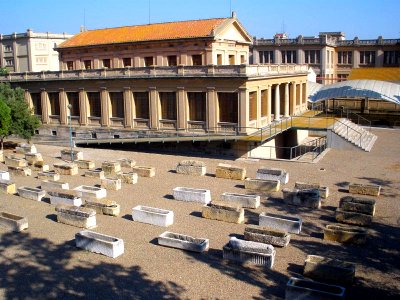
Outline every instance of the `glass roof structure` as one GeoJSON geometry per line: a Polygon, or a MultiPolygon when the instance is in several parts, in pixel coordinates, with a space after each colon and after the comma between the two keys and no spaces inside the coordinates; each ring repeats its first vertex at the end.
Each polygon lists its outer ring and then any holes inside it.
{"type": "Polygon", "coordinates": [[[309,91],[308,101],[315,102],[336,98],[364,98],[384,100],[398,104],[400,104],[400,84],[391,82],[375,80],[350,80],[328,85],[323,85],[311,82],[308,82],[308,93],[309,91]]]}

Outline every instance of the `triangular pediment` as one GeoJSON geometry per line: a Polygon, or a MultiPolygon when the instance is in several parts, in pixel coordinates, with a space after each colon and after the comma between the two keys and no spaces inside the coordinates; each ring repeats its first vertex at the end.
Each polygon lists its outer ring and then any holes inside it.
{"type": "Polygon", "coordinates": [[[215,38],[220,40],[224,40],[235,41],[245,43],[249,43],[253,42],[251,37],[246,31],[242,25],[235,19],[229,19],[229,22],[225,22],[225,23],[220,25],[220,27],[216,30],[215,34],[215,38]]]}

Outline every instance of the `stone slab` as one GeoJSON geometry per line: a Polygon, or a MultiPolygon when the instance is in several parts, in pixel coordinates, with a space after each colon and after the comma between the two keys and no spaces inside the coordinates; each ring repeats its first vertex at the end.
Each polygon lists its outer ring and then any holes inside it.
{"type": "Polygon", "coordinates": [[[138,205],[132,209],[132,217],[133,221],[164,227],[167,227],[173,224],[174,216],[173,211],[150,207],[146,206],[138,205]]]}
{"type": "Polygon", "coordinates": [[[41,189],[23,186],[19,187],[18,186],[17,192],[18,190],[18,195],[24,198],[36,201],[41,201],[44,196],[46,195],[46,191],[41,189]]]}
{"type": "Polygon", "coordinates": [[[291,237],[289,233],[277,229],[266,227],[262,227],[254,225],[249,225],[245,228],[244,235],[244,239],[250,241],[258,242],[268,244],[275,246],[284,247],[288,245],[291,237]]]}
{"type": "Polygon", "coordinates": [[[29,164],[33,164],[40,161],[43,161],[43,158],[41,153],[32,153],[28,152],[30,153],[25,153],[25,159],[29,164]]]}
{"type": "Polygon", "coordinates": [[[259,216],[259,226],[266,227],[268,227],[291,233],[299,234],[301,231],[302,223],[302,219],[298,217],[294,217],[263,212],[259,216]]]}
{"type": "Polygon", "coordinates": [[[72,206],[61,205],[57,205],[55,209],[57,213],[57,222],[73,226],[87,229],[96,227],[96,211],[88,208],[72,206]]]}
{"type": "Polygon", "coordinates": [[[5,156],[4,163],[9,167],[26,167],[28,166],[28,162],[23,158],[19,158],[12,155],[13,156],[5,156]]]}
{"type": "Polygon", "coordinates": [[[337,224],[339,225],[327,225],[324,229],[324,239],[326,240],[335,241],[341,243],[361,244],[365,244],[367,239],[368,231],[363,228],[343,225],[337,224]]]}
{"type": "Polygon", "coordinates": [[[188,235],[170,232],[167,231],[163,233],[158,237],[158,244],[169,247],[195,252],[203,252],[208,250],[209,246],[209,240],[202,238],[195,238],[188,235]]]}
{"type": "Polygon", "coordinates": [[[77,193],[77,195],[81,197],[83,201],[87,201],[93,199],[98,199],[105,198],[107,195],[107,189],[94,186],[82,185],[75,188],[74,189],[77,193]]]}
{"type": "Polygon", "coordinates": [[[131,172],[121,172],[117,174],[117,178],[119,178],[120,179],[122,183],[131,184],[136,184],[138,180],[138,176],[137,173],[131,172]]]}
{"type": "Polygon", "coordinates": [[[205,204],[207,204],[211,202],[211,194],[210,190],[205,189],[201,189],[182,187],[177,187],[173,189],[173,195],[174,199],[181,201],[192,202],[197,202],[205,204]]]}
{"type": "Polygon", "coordinates": [[[82,200],[81,198],[76,191],[70,190],[59,189],[55,190],[51,190],[47,192],[49,194],[50,198],[50,202],[52,205],[56,205],[61,204],[71,206],[81,206],[82,204],[82,200]]]}
{"type": "Polygon", "coordinates": [[[226,164],[219,164],[216,169],[215,175],[217,178],[221,178],[239,180],[244,180],[246,177],[246,170],[245,168],[237,167],[226,164]]]}
{"type": "Polygon", "coordinates": [[[138,175],[140,177],[154,177],[155,175],[155,169],[154,167],[140,166],[136,166],[132,168],[132,171],[138,175]]]}
{"type": "Polygon", "coordinates": [[[31,176],[32,174],[32,170],[30,168],[26,167],[18,167],[8,166],[8,172],[9,172],[11,176],[31,176]]]}
{"type": "Polygon", "coordinates": [[[301,190],[308,189],[318,189],[320,193],[321,198],[325,199],[328,198],[329,194],[329,187],[325,186],[322,186],[318,183],[311,183],[299,182],[295,182],[295,184],[294,188],[301,190]]]}
{"type": "Polygon", "coordinates": [[[319,189],[304,189],[302,190],[285,188],[282,190],[283,196],[283,200],[286,204],[304,207],[314,209],[319,209],[321,206],[321,198],[319,193],[319,189]]]}
{"type": "Polygon", "coordinates": [[[19,143],[15,150],[17,151],[15,152],[21,154],[30,153],[37,153],[37,149],[35,145],[33,144],[19,143]]]}
{"type": "Polygon", "coordinates": [[[7,194],[15,194],[16,192],[16,186],[14,182],[9,180],[0,179],[0,190],[7,194]]]}
{"type": "Polygon", "coordinates": [[[85,173],[85,177],[96,178],[102,179],[105,178],[105,175],[103,170],[99,168],[98,169],[86,170],[85,173]]]}
{"type": "Polygon", "coordinates": [[[54,181],[58,181],[60,178],[60,173],[59,175],[56,171],[52,170],[53,171],[41,171],[37,173],[37,174],[38,179],[46,179],[54,181]]]}
{"type": "Polygon", "coordinates": [[[80,174],[79,173],[78,166],[74,163],[55,163],[57,164],[53,164],[54,170],[59,174],[64,175],[68,175],[72,176],[80,174]]]}
{"type": "Polygon", "coordinates": [[[102,163],[102,167],[101,167],[104,172],[104,175],[107,176],[114,176],[121,171],[121,166],[120,162],[114,161],[105,161],[102,163]]]}
{"type": "Polygon", "coordinates": [[[341,197],[339,204],[339,208],[345,211],[349,211],[361,213],[366,214],[373,216],[374,216],[375,212],[375,205],[376,201],[372,199],[356,197],[351,196],[341,197]]]}
{"type": "Polygon", "coordinates": [[[350,211],[345,211],[339,208],[336,209],[335,217],[338,222],[347,224],[363,226],[370,226],[374,217],[371,215],[350,211]]]}
{"type": "Polygon", "coordinates": [[[95,162],[91,160],[75,160],[74,162],[78,167],[80,169],[94,169],[95,167],[95,162]]]}
{"type": "Polygon", "coordinates": [[[122,186],[122,182],[121,179],[117,178],[106,178],[108,177],[101,179],[101,187],[106,189],[109,190],[116,190],[114,191],[120,190],[122,186]]]}
{"type": "Polygon", "coordinates": [[[273,180],[278,180],[283,185],[288,183],[289,179],[289,175],[287,171],[282,169],[272,168],[263,167],[263,168],[258,169],[256,173],[256,179],[273,180]]]}
{"type": "Polygon", "coordinates": [[[8,229],[16,232],[20,232],[23,230],[28,229],[28,222],[27,218],[13,214],[5,212],[0,212],[0,226],[4,227],[8,229]]]}
{"type": "Polygon", "coordinates": [[[176,172],[179,174],[191,175],[198,176],[204,176],[206,173],[206,166],[203,161],[189,160],[183,160],[178,163],[178,164],[176,168],[176,172]]]}
{"type": "Polygon", "coordinates": [[[236,205],[231,205],[222,203],[218,203],[212,202],[214,203],[207,204],[202,207],[202,217],[208,219],[221,221],[226,222],[239,224],[244,222],[244,209],[236,205]]]}
{"type": "Polygon", "coordinates": [[[380,195],[381,187],[380,185],[366,184],[362,184],[353,183],[349,184],[349,193],[356,194],[367,195],[374,196],[378,196],[380,195]]]}
{"type": "Polygon", "coordinates": [[[48,191],[50,190],[59,189],[69,190],[69,183],[52,180],[42,180],[41,183],[41,189],[48,191]]]}
{"type": "Polygon", "coordinates": [[[124,158],[117,159],[117,162],[119,162],[121,166],[121,167],[128,168],[132,168],[136,165],[136,161],[131,159],[125,158],[124,158]]]}
{"type": "Polygon", "coordinates": [[[277,192],[279,191],[280,187],[280,181],[278,180],[273,180],[255,179],[247,178],[244,180],[244,184],[246,189],[262,191],[277,192]]]}
{"type": "Polygon", "coordinates": [[[120,213],[120,205],[118,204],[114,201],[109,200],[105,198],[100,198],[102,199],[86,199],[85,203],[85,207],[93,209],[97,212],[95,213],[113,216],[118,216],[120,213]]]}
{"type": "Polygon", "coordinates": [[[72,150],[72,154],[71,151],[71,149],[64,149],[62,150],[61,151],[61,159],[64,160],[68,161],[79,160],[83,160],[83,152],[78,150],[72,150]]]}
{"type": "Polygon", "coordinates": [[[76,233],[75,238],[76,247],[84,249],[91,252],[98,253],[114,258],[118,257],[124,253],[124,243],[122,239],[107,235],[87,230],[84,230],[76,233]]]}
{"type": "Polygon", "coordinates": [[[225,192],[219,196],[221,201],[235,204],[245,208],[258,208],[260,204],[260,197],[259,195],[251,194],[245,194],[231,193],[225,192]]]}

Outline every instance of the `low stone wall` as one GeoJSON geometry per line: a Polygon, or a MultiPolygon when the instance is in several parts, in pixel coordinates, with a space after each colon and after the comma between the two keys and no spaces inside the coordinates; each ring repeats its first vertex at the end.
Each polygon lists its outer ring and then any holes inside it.
{"type": "Polygon", "coordinates": [[[246,178],[244,182],[245,187],[246,189],[262,191],[276,192],[279,191],[280,187],[280,181],[278,180],[272,180],[256,179],[246,178]]]}
{"type": "Polygon", "coordinates": [[[99,168],[98,169],[86,170],[85,173],[85,177],[96,178],[102,179],[105,178],[105,175],[103,170],[99,168]]]}
{"type": "Polygon", "coordinates": [[[154,167],[140,166],[136,166],[132,168],[132,171],[138,175],[140,177],[154,177],[155,175],[155,169],[154,167]]]}
{"type": "Polygon", "coordinates": [[[13,156],[5,156],[4,163],[9,167],[26,167],[28,166],[28,162],[23,158],[16,157],[12,155],[13,156]]]}
{"type": "Polygon", "coordinates": [[[272,268],[274,263],[275,254],[276,252],[273,246],[255,242],[240,240],[232,237],[228,243],[223,247],[223,258],[225,259],[234,261],[242,263],[247,263],[264,266],[268,268],[272,268]]]}
{"type": "Polygon", "coordinates": [[[61,205],[57,205],[55,209],[57,213],[57,220],[58,222],[77,227],[84,228],[88,228],[86,229],[92,228],[96,226],[96,211],[88,208],[72,206],[61,205]]]}
{"type": "Polygon", "coordinates": [[[336,259],[333,259],[315,255],[308,255],[305,261],[304,270],[303,275],[317,281],[332,283],[340,285],[348,285],[352,284],[355,276],[356,269],[355,264],[336,259]]]}
{"type": "Polygon", "coordinates": [[[291,277],[288,282],[286,286],[285,295],[285,299],[315,299],[322,300],[345,299],[345,288],[339,286],[326,284],[309,280],[302,279],[291,277]]]}
{"type": "Polygon", "coordinates": [[[288,245],[291,237],[287,232],[272,228],[266,227],[262,227],[253,225],[249,225],[245,228],[244,235],[244,239],[250,241],[258,242],[266,244],[270,244],[274,246],[284,247],[288,245]]]}
{"type": "Polygon", "coordinates": [[[60,189],[55,189],[47,192],[49,194],[50,198],[50,202],[53,206],[54,205],[62,204],[70,206],[81,206],[82,204],[82,200],[77,191],[60,189]]]}
{"type": "Polygon", "coordinates": [[[339,208],[337,209],[336,210],[335,217],[338,222],[343,223],[354,225],[366,226],[370,226],[372,222],[373,218],[373,216],[367,214],[359,213],[351,211],[345,211],[339,208]]]}
{"type": "Polygon", "coordinates": [[[74,162],[78,167],[80,169],[94,169],[95,167],[95,162],[90,160],[75,160],[74,162]]]}
{"type": "Polygon", "coordinates": [[[0,180],[10,180],[10,176],[9,172],[5,171],[0,171],[0,180]]]}
{"type": "Polygon", "coordinates": [[[117,174],[117,178],[119,178],[120,179],[122,183],[131,184],[136,184],[138,180],[138,176],[137,173],[131,172],[121,172],[117,174]]]}
{"type": "Polygon", "coordinates": [[[57,163],[53,165],[55,172],[62,175],[68,175],[72,176],[80,174],[79,173],[78,166],[74,163],[57,163]]]}
{"type": "Polygon", "coordinates": [[[132,217],[133,221],[165,227],[167,227],[173,224],[174,215],[173,211],[166,210],[162,209],[138,205],[132,209],[132,217]]]}
{"type": "Polygon", "coordinates": [[[176,168],[176,172],[179,174],[191,175],[200,176],[204,176],[206,173],[206,166],[203,161],[189,160],[184,160],[180,161],[176,168]]]}
{"type": "Polygon", "coordinates": [[[37,175],[38,179],[48,179],[54,181],[58,181],[60,178],[60,174],[54,171],[40,171],[42,172],[38,172],[37,175]]]}
{"type": "Polygon", "coordinates": [[[256,173],[256,179],[272,180],[276,180],[280,181],[281,184],[287,184],[289,180],[289,175],[286,170],[273,168],[268,168],[265,167],[258,169],[256,173]]]}
{"type": "Polygon", "coordinates": [[[32,174],[32,170],[30,168],[26,167],[16,167],[8,166],[8,172],[9,172],[11,176],[31,176],[32,174]]]}
{"type": "Polygon", "coordinates": [[[121,170],[121,166],[120,162],[114,161],[106,161],[102,163],[102,167],[101,167],[104,172],[104,175],[107,176],[113,176],[118,174],[121,170]]]}
{"type": "Polygon", "coordinates": [[[284,215],[280,215],[262,212],[259,216],[259,226],[272,228],[291,233],[299,234],[301,231],[302,223],[302,219],[298,217],[292,217],[284,215]]]}
{"type": "Polygon", "coordinates": [[[52,180],[42,180],[41,183],[41,189],[48,191],[48,190],[61,189],[65,190],[69,190],[69,183],[52,180]]]}
{"type": "Polygon", "coordinates": [[[22,186],[17,189],[18,193],[18,195],[24,198],[36,201],[41,201],[44,196],[46,195],[46,191],[41,189],[22,186]]]}
{"type": "Polygon", "coordinates": [[[235,204],[245,208],[255,208],[259,207],[260,203],[260,196],[258,195],[250,194],[252,195],[246,194],[228,193],[226,192],[220,195],[220,199],[221,201],[235,204]]]}
{"type": "Polygon", "coordinates": [[[114,201],[109,200],[105,198],[100,198],[102,199],[86,199],[85,203],[85,207],[96,210],[96,213],[101,214],[113,216],[118,216],[120,213],[120,205],[118,204],[114,201]]]}
{"type": "Polygon", "coordinates": [[[16,192],[16,187],[15,183],[9,180],[0,179],[0,190],[8,194],[15,194],[16,192]]]}
{"type": "Polygon", "coordinates": [[[327,225],[324,229],[324,239],[334,241],[341,243],[361,244],[365,244],[367,238],[368,232],[363,228],[343,225],[337,224],[339,225],[327,225]]]}
{"type": "Polygon", "coordinates": [[[380,195],[381,187],[380,185],[366,184],[361,184],[351,183],[349,186],[349,193],[356,194],[368,195],[373,196],[378,196],[380,195]]]}
{"type": "Polygon", "coordinates": [[[211,202],[211,195],[210,190],[204,189],[200,189],[181,187],[177,187],[173,189],[173,195],[174,199],[181,201],[193,202],[197,202],[205,204],[207,204],[211,202]]]}
{"type": "Polygon", "coordinates": [[[329,194],[329,188],[326,186],[322,186],[318,183],[309,183],[299,182],[295,182],[295,184],[294,188],[297,189],[301,190],[314,189],[318,189],[320,193],[321,198],[325,199],[328,198],[329,194]]]}
{"type": "Polygon", "coordinates": [[[315,209],[319,209],[321,206],[321,198],[318,189],[307,190],[303,190],[284,188],[282,191],[283,195],[283,199],[286,204],[304,207],[315,209]]]}
{"type": "Polygon", "coordinates": [[[83,152],[81,151],[76,150],[72,150],[72,156],[71,154],[71,150],[69,149],[65,149],[61,150],[61,159],[64,160],[68,161],[83,160],[83,152]]]}
{"type": "Polygon", "coordinates": [[[239,180],[244,180],[246,177],[246,170],[245,168],[235,167],[228,164],[219,164],[216,169],[215,176],[218,178],[232,179],[239,180]]]}
{"type": "Polygon", "coordinates": [[[347,196],[340,199],[339,208],[345,211],[357,212],[374,216],[375,212],[375,205],[376,201],[372,199],[355,197],[349,196],[347,196]]]}
{"type": "Polygon", "coordinates": [[[136,161],[131,159],[125,158],[120,158],[122,159],[117,159],[117,162],[119,162],[121,166],[121,167],[130,168],[134,167],[136,165],[136,161]]]}
{"type": "Polygon", "coordinates": [[[0,226],[4,227],[8,229],[16,232],[20,232],[28,228],[28,220],[24,217],[9,213],[5,212],[0,212],[0,226]]]}
{"type": "Polygon", "coordinates": [[[202,207],[202,217],[208,219],[222,221],[231,223],[235,223],[239,224],[244,222],[244,209],[236,205],[231,205],[223,203],[214,203],[207,204],[202,207]]]}
{"type": "Polygon", "coordinates": [[[109,257],[116,258],[124,253],[124,243],[122,239],[102,234],[87,230],[84,230],[76,233],[75,238],[76,247],[81,248],[88,251],[102,254],[109,257]]]}
{"type": "Polygon", "coordinates": [[[186,235],[170,232],[167,231],[163,233],[158,237],[158,244],[169,247],[190,251],[197,252],[203,252],[208,250],[209,246],[209,240],[202,238],[196,238],[186,235]]]}
{"type": "Polygon", "coordinates": [[[93,199],[97,199],[104,198],[107,196],[107,192],[105,188],[102,188],[94,186],[81,185],[73,189],[76,191],[78,196],[79,196],[85,201],[93,199]]]}
{"type": "Polygon", "coordinates": [[[101,179],[101,187],[106,189],[108,190],[112,190],[116,191],[121,189],[122,186],[121,179],[114,177],[116,178],[106,178],[108,177],[101,179]]]}

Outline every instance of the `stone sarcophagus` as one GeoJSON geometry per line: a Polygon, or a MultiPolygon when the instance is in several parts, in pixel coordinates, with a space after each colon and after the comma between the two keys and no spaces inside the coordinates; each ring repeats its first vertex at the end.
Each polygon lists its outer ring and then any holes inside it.
{"type": "Polygon", "coordinates": [[[116,191],[121,189],[122,185],[122,180],[116,177],[107,177],[102,179],[101,180],[101,187],[106,189],[107,190],[112,190],[116,191]]]}
{"type": "Polygon", "coordinates": [[[356,269],[355,264],[336,259],[329,258],[315,255],[308,255],[305,261],[304,270],[303,275],[314,280],[341,285],[348,285],[352,284],[355,276],[356,269]]]}
{"type": "Polygon", "coordinates": [[[360,184],[353,183],[349,184],[349,193],[354,194],[358,194],[374,196],[378,196],[380,195],[381,187],[380,185],[368,184],[360,184]]]}
{"type": "Polygon", "coordinates": [[[256,179],[246,178],[244,181],[245,188],[247,189],[261,191],[274,192],[278,192],[280,188],[280,181],[278,180],[272,180],[256,179]]]}
{"type": "Polygon", "coordinates": [[[26,167],[18,167],[8,166],[8,172],[13,176],[31,176],[32,174],[32,170],[30,168],[26,167]]]}
{"type": "Polygon", "coordinates": [[[289,175],[286,170],[280,169],[263,167],[263,168],[258,169],[256,173],[256,179],[272,180],[276,180],[280,181],[281,184],[287,184],[289,180],[289,175]]]}
{"type": "Polygon", "coordinates": [[[73,189],[77,192],[77,194],[83,199],[81,200],[85,201],[93,199],[99,199],[104,198],[107,196],[107,192],[105,188],[96,187],[96,186],[81,185],[73,189]]]}
{"type": "Polygon", "coordinates": [[[294,188],[297,189],[302,190],[317,189],[319,190],[321,198],[325,199],[328,198],[329,194],[329,188],[326,186],[322,186],[318,183],[309,183],[299,182],[295,182],[295,184],[294,188]]]}
{"type": "Polygon", "coordinates": [[[25,153],[25,159],[30,165],[35,164],[35,163],[40,161],[43,162],[43,158],[41,153],[32,153],[28,152],[30,153],[25,153]]]}
{"type": "Polygon", "coordinates": [[[222,221],[231,223],[235,223],[239,224],[244,222],[244,209],[237,205],[232,205],[224,203],[214,202],[207,204],[202,207],[202,217],[208,219],[222,221]]]}
{"type": "Polygon", "coordinates": [[[10,176],[9,172],[5,171],[0,171],[0,180],[10,180],[10,176]]]}
{"type": "Polygon", "coordinates": [[[286,204],[304,207],[315,209],[319,209],[321,206],[321,198],[319,193],[319,189],[303,190],[285,188],[282,190],[283,196],[283,200],[286,204]]]}
{"type": "Polygon", "coordinates": [[[173,195],[174,199],[181,201],[192,202],[197,202],[205,204],[207,204],[211,202],[211,195],[210,190],[204,189],[200,189],[181,187],[177,187],[173,189],[173,195]]]}
{"type": "Polygon", "coordinates": [[[275,255],[276,251],[273,246],[261,243],[249,241],[240,240],[234,237],[232,237],[228,243],[223,247],[223,258],[225,259],[234,261],[242,263],[247,263],[264,266],[268,268],[272,268],[273,267],[275,255]]]}
{"type": "Polygon", "coordinates": [[[132,168],[136,165],[136,161],[131,159],[125,158],[120,158],[122,159],[117,159],[117,162],[119,162],[121,166],[121,167],[128,168],[132,168]]]}
{"type": "Polygon", "coordinates": [[[49,171],[50,169],[49,165],[45,164],[45,162],[43,161],[37,161],[31,165],[32,170],[35,171],[43,172],[44,171],[49,171]]]}
{"type": "Polygon", "coordinates": [[[14,182],[9,180],[0,179],[0,190],[8,194],[15,194],[16,192],[16,186],[14,182]]]}
{"type": "Polygon", "coordinates": [[[83,160],[83,152],[78,150],[72,150],[71,152],[71,149],[65,149],[61,150],[61,159],[67,161],[83,160]]]}
{"type": "Polygon", "coordinates": [[[75,238],[76,247],[81,248],[88,251],[102,254],[109,257],[116,258],[124,253],[124,243],[122,239],[99,233],[87,230],[84,230],[76,233],[75,238]]]}
{"type": "Polygon", "coordinates": [[[5,212],[0,212],[0,226],[4,227],[8,229],[16,232],[20,232],[28,228],[28,220],[24,217],[9,213],[5,212]]]}
{"type": "Polygon", "coordinates": [[[348,196],[340,198],[339,208],[345,211],[361,213],[366,214],[373,216],[374,216],[375,212],[375,205],[376,201],[372,199],[356,197],[348,196]]]}
{"type": "Polygon", "coordinates": [[[339,286],[322,283],[309,280],[302,279],[291,277],[288,282],[286,286],[285,295],[286,300],[300,299],[317,300],[326,300],[345,299],[345,288],[339,286]]]}
{"type": "Polygon", "coordinates": [[[330,224],[332,225],[327,225],[324,229],[324,239],[326,240],[335,241],[341,243],[361,244],[365,244],[367,238],[368,232],[366,229],[358,227],[347,226],[345,225],[339,225],[341,224],[336,225],[330,224]]]}
{"type": "Polygon", "coordinates": [[[37,173],[38,180],[39,179],[46,179],[54,181],[58,181],[60,178],[60,173],[59,175],[56,171],[52,170],[53,171],[42,171],[37,173]]]}
{"type": "Polygon", "coordinates": [[[26,167],[28,166],[28,162],[23,158],[22,158],[12,155],[8,156],[5,156],[5,160],[4,158],[5,164],[9,167],[26,167]]]}
{"type": "Polygon", "coordinates": [[[167,227],[173,224],[174,215],[173,211],[150,207],[146,206],[138,205],[132,209],[132,217],[133,221],[150,224],[163,227],[167,227]]]}
{"type": "Polygon", "coordinates": [[[100,168],[96,169],[92,169],[88,170],[85,171],[85,177],[96,178],[102,179],[106,177],[105,176],[104,171],[100,168]]]}
{"type": "Polygon", "coordinates": [[[105,198],[101,198],[99,199],[86,199],[85,202],[85,207],[92,209],[93,209],[99,214],[114,216],[118,216],[120,213],[120,205],[118,204],[114,201],[109,200],[105,198]]]}
{"type": "Polygon", "coordinates": [[[209,246],[209,240],[202,238],[196,238],[186,235],[170,232],[167,231],[163,233],[158,237],[158,244],[165,246],[184,250],[188,251],[199,252],[203,252],[208,250],[209,246]]]}
{"type": "Polygon", "coordinates": [[[68,190],[69,188],[69,183],[52,180],[42,180],[41,183],[41,189],[48,191],[51,190],[57,189],[61,189],[68,190]]]}
{"type": "Polygon", "coordinates": [[[80,169],[94,169],[95,167],[95,162],[91,160],[75,160],[74,162],[78,167],[80,169]]]}
{"type": "Polygon", "coordinates": [[[140,166],[136,166],[132,168],[132,171],[138,175],[140,177],[154,177],[155,175],[155,169],[154,167],[140,166]]]}
{"type": "Polygon", "coordinates": [[[258,242],[268,244],[275,246],[284,247],[288,245],[290,240],[290,234],[284,231],[272,228],[266,227],[262,227],[253,225],[249,225],[245,228],[244,235],[244,239],[250,241],[258,242]]]}
{"type": "Polygon", "coordinates": [[[301,230],[302,224],[302,219],[298,217],[292,217],[284,215],[279,215],[270,213],[266,213],[264,212],[259,215],[259,226],[266,227],[268,227],[291,233],[299,234],[301,230]]]}
{"type": "Polygon", "coordinates": [[[367,214],[351,211],[346,211],[339,208],[337,208],[335,213],[335,217],[338,222],[347,224],[363,226],[370,226],[372,222],[374,216],[367,214]]]}
{"type": "Polygon", "coordinates": [[[245,168],[237,167],[232,166],[228,164],[219,164],[216,169],[215,176],[218,178],[232,179],[239,180],[244,180],[246,177],[246,170],[245,168]]]}
{"type": "Polygon", "coordinates": [[[105,161],[102,163],[102,167],[101,167],[104,172],[104,175],[107,176],[114,176],[121,171],[121,166],[120,162],[114,161],[105,161]]]}
{"type": "Polygon", "coordinates": [[[54,189],[47,192],[49,194],[50,198],[50,202],[52,205],[56,205],[61,204],[72,206],[81,206],[82,204],[82,200],[77,191],[71,190],[58,189],[54,189]]]}
{"type": "Polygon", "coordinates": [[[53,165],[55,172],[62,175],[68,175],[72,176],[74,175],[78,175],[79,172],[78,167],[75,163],[57,163],[53,165]]]}
{"type": "Polygon", "coordinates": [[[201,161],[191,160],[183,160],[181,161],[180,161],[176,168],[176,172],[179,174],[191,175],[200,176],[204,176],[206,173],[206,167],[205,163],[201,161]]]}
{"type": "Polygon", "coordinates": [[[96,211],[88,208],[73,206],[68,206],[58,204],[55,209],[57,214],[57,221],[65,224],[83,228],[92,228],[96,226],[96,211]]]}
{"type": "Polygon", "coordinates": [[[137,173],[131,172],[121,172],[117,174],[117,178],[119,178],[120,179],[122,183],[131,184],[136,184],[138,180],[138,176],[137,173]]]}
{"type": "Polygon", "coordinates": [[[22,154],[29,153],[37,153],[37,149],[35,145],[33,144],[20,143],[16,148],[16,153],[22,154]]]}
{"type": "Polygon", "coordinates": [[[259,195],[251,194],[246,194],[228,193],[226,192],[220,195],[220,200],[224,202],[235,204],[245,208],[258,208],[260,204],[260,197],[259,195]]]}
{"type": "Polygon", "coordinates": [[[21,186],[23,187],[18,187],[17,192],[18,190],[18,195],[24,198],[36,201],[41,201],[44,196],[46,195],[46,191],[41,189],[29,187],[21,186]]]}

